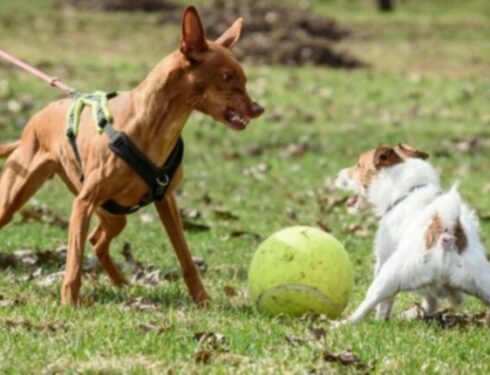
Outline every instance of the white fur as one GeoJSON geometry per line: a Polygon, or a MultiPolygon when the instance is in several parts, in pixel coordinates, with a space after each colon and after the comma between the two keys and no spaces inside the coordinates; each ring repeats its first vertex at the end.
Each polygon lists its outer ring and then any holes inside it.
{"type": "Polygon", "coordinates": [[[337,186],[349,190],[353,190],[362,195],[373,205],[380,220],[375,242],[376,263],[374,280],[368,290],[366,298],[352,315],[348,318],[348,322],[356,324],[377,305],[377,319],[385,319],[389,317],[396,294],[403,291],[417,291],[424,296],[423,307],[427,316],[434,313],[440,298],[447,298],[454,305],[461,304],[463,293],[475,296],[490,306],[490,264],[487,260],[479,234],[478,221],[475,215],[461,199],[456,186],[446,193],[441,193],[438,175],[430,164],[420,159],[410,159],[402,163],[381,170],[371,183],[367,190],[361,188],[357,182],[350,179],[346,169],[340,172],[336,182],[337,186]],[[438,213],[447,231],[432,249],[426,249],[425,233],[433,218],[438,213]],[[451,231],[458,218],[469,242],[467,248],[459,254],[455,245],[455,239],[451,231]],[[387,209],[402,196],[407,196],[390,210],[387,209]],[[410,193],[411,187],[425,185],[414,190],[410,193]]]}

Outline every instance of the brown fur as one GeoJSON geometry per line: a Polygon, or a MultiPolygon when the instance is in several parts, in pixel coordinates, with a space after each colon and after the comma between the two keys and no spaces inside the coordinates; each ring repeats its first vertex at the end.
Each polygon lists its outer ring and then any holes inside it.
{"type": "MultiPolygon", "coordinates": [[[[148,190],[147,185],[126,163],[108,149],[108,137],[97,134],[88,108],[81,115],[80,132],[77,140],[84,168],[85,180],[82,185],[79,180],[80,169],[64,134],[67,112],[72,100],[66,99],[52,103],[35,115],[26,126],[20,141],[0,148],[1,156],[9,155],[0,180],[0,228],[7,224],[18,209],[51,177],[58,175],[75,195],[69,227],[68,253],[61,295],[63,304],[74,304],[78,302],[81,284],[83,251],[87,235],[101,264],[116,285],[125,285],[127,281],[117,268],[109,254],[110,243],[125,227],[127,218],[110,214],[99,207],[110,198],[122,205],[130,206],[138,203],[148,190]],[[92,214],[98,215],[99,223],[89,237],[87,232],[92,214]]],[[[239,64],[228,49],[237,41],[241,28],[240,19],[215,42],[206,41],[197,11],[192,7],[185,9],[182,23],[183,33],[181,48],[163,59],[136,88],[111,100],[109,106],[117,130],[125,132],[154,164],[162,165],[173,148],[191,112],[196,109],[236,129],[245,127],[226,119],[226,111],[231,109],[247,120],[260,116],[263,110],[258,104],[251,101],[245,90],[245,76],[239,64]]],[[[176,200],[172,192],[183,176],[181,167],[173,179],[164,200],[154,203],[175,250],[182,269],[184,280],[193,299],[198,305],[205,305],[209,300],[185,240],[176,200]]]]}
{"type": "MultiPolygon", "coordinates": [[[[448,229],[444,227],[441,219],[439,215],[435,214],[431,222],[426,231],[425,236],[425,241],[426,249],[429,250],[434,247],[443,233],[448,229]]],[[[456,239],[456,248],[460,254],[467,248],[468,242],[466,234],[459,219],[458,218],[453,229],[452,229],[453,233],[456,239]]]]}
{"type": "Polygon", "coordinates": [[[432,219],[432,220],[426,231],[425,236],[425,241],[426,249],[428,250],[434,247],[442,234],[444,232],[444,228],[440,217],[437,213],[432,219]]]}
{"type": "Polygon", "coordinates": [[[360,157],[357,164],[349,169],[348,173],[350,177],[358,181],[364,188],[368,187],[375,176],[384,168],[388,168],[403,162],[408,159],[413,158],[420,158],[424,159],[428,157],[428,154],[423,151],[414,148],[405,144],[401,144],[394,148],[387,145],[382,145],[363,154],[360,157]]]}
{"type": "Polygon", "coordinates": [[[462,225],[459,219],[458,219],[455,226],[454,230],[454,234],[456,238],[456,245],[458,249],[458,252],[461,253],[467,248],[468,244],[468,240],[466,234],[462,225]]]}
{"type": "Polygon", "coordinates": [[[11,153],[15,151],[15,150],[20,144],[20,140],[9,144],[4,145],[0,145],[0,157],[8,157],[11,153]]]}

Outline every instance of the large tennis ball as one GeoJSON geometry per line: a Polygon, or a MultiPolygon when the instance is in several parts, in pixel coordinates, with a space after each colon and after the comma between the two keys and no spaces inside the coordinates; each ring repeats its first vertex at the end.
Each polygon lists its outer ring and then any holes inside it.
{"type": "Polygon", "coordinates": [[[288,315],[299,316],[308,312],[328,315],[332,319],[338,318],[348,302],[353,283],[353,275],[352,266],[348,255],[341,243],[333,236],[319,229],[305,226],[295,226],[278,231],[265,240],[259,247],[252,260],[248,275],[249,286],[251,297],[260,311],[273,315],[283,313],[288,315]]]}

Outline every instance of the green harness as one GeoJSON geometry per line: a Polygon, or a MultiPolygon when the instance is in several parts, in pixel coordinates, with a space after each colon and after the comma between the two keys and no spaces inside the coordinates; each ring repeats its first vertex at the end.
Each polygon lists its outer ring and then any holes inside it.
{"type": "Polygon", "coordinates": [[[101,134],[104,130],[104,124],[108,123],[112,123],[113,119],[108,107],[108,100],[118,95],[118,93],[116,92],[107,93],[102,91],[96,91],[89,94],[78,94],[75,99],[68,112],[67,130],[66,134],[68,138],[72,137],[76,137],[78,133],[81,114],[85,106],[90,106],[92,110],[92,114],[96,127],[98,133],[101,134]]]}
{"type": "Polygon", "coordinates": [[[102,206],[107,211],[116,215],[124,215],[132,213],[144,206],[163,198],[170,183],[182,160],[183,154],[183,140],[179,138],[164,165],[156,166],[131,140],[124,132],[117,131],[112,125],[113,119],[108,107],[108,100],[117,96],[117,92],[107,93],[99,91],[89,94],[76,95],[75,99],[68,112],[68,117],[66,133],[66,137],[72,148],[80,168],[80,181],[84,182],[82,159],[76,141],[79,129],[80,117],[85,106],[91,106],[92,114],[97,131],[100,135],[103,131],[109,138],[109,149],[126,162],[145,182],[149,189],[137,204],[129,207],[122,206],[113,200],[106,201],[102,206]]]}

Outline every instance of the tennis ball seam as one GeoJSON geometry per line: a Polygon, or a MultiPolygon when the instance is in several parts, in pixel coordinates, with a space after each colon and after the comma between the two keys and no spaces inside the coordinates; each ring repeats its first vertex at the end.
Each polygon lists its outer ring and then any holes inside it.
{"type": "Polygon", "coordinates": [[[286,285],[279,285],[268,289],[262,292],[258,297],[256,302],[258,306],[262,306],[261,305],[262,300],[272,294],[277,291],[307,291],[312,293],[326,304],[335,309],[338,310],[338,309],[343,310],[345,306],[344,304],[340,305],[335,303],[331,300],[325,295],[316,289],[312,287],[306,285],[298,284],[288,284],[286,285]]]}

